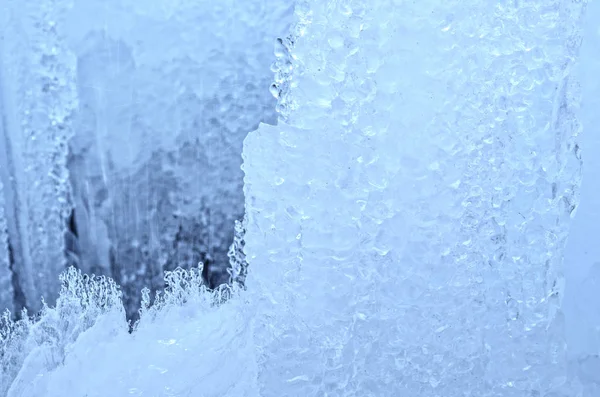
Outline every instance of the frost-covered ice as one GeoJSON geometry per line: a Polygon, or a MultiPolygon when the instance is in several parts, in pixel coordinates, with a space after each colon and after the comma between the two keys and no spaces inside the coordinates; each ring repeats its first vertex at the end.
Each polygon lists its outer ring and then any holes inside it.
{"type": "Polygon", "coordinates": [[[297,395],[498,396],[550,395],[573,396],[566,381],[565,337],[559,299],[562,294],[562,252],[580,179],[580,160],[575,138],[580,129],[574,114],[579,99],[570,71],[579,46],[582,3],[551,1],[492,4],[478,1],[382,2],[329,2],[301,1],[297,9],[299,22],[291,39],[284,42],[293,56],[282,53],[288,83],[282,94],[284,116],[277,127],[263,125],[245,140],[244,159],[247,223],[245,251],[250,265],[248,289],[264,296],[257,339],[262,351],[259,382],[263,396],[297,395]]]}

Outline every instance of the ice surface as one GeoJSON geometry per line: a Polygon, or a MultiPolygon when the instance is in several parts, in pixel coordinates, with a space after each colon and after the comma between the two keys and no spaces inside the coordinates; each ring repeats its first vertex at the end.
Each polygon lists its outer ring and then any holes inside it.
{"type": "Polygon", "coordinates": [[[31,320],[27,317],[17,322],[13,322],[6,315],[0,322],[0,357],[2,368],[0,387],[0,395],[31,396],[46,395],[42,392],[32,392],[37,387],[42,387],[49,380],[44,376],[61,367],[70,351],[70,346],[101,319],[110,318],[111,329],[122,329],[126,333],[128,328],[120,298],[120,291],[111,279],[88,277],[71,268],[60,276],[60,282],[56,283],[60,287],[60,295],[53,309],[44,304],[41,313],[31,320]]]}
{"type": "Polygon", "coordinates": [[[600,15],[600,2],[594,1],[587,5],[584,34],[577,74],[582,83],[582,104],[580,112],[584,132],[580,141],[584,163],[581,193],[581,202],[571,228],[565,254],[565,272],[566,282],[564,306],[569,357],[572,361],[574,373],[578,375],[586,388],[584,396],[593,397],[600,395],[600,300],[600,245],[596,242],[600,223],[600,202],[597,197],[600,186],[600,157],[596,155],[600,150],[600,136],[597,129],[600,124],[599,103],[600,82],[596,76],[600,66],[598,55],[600,48],[600,32],[598,22],[600,15]]]}
{"type": "Polygon", "coordinates": [[[576,138],[580,128],[574,115],[578,101],[577,85],[570,75],[581,39],[579,25],[584,2],[538,1],[493,3],[476,1],[376,2],[302,0],[297,7],[298,24],[292,36],[283,43],[277,81],[273,91],[283,99],[280,108],[283,114],[277,127],[262,125],[243,143],[247,218],[244,250],[249,264],[248,291],[261,299],[255,339],[260,348],[259,379],[262,396],[332,395],[363,396],[575,396],[567,381],[563,316],[559,306],[562,295],[562,254],[571,216],[576,206],[581,164],[576,138]]]}
{"type": "MultiPolygon", "coordinates": [[[[580,41],[578,28],[583,2],[534,1],[523,3],[486,4],[478,1],[373,2],[301,0],[293,33],[278,43],[273,93],[279,97],[280,126],[261,125],[243,144],[247,219],[236,225],[234,243],[229,253],[235,277],[249,289],[226,300],[204,291],[199,269],[167,273],[167,289],[151,308],[148,290],[143,293],[141,320],[129,335],[119,289],[111,280],[90,278],[70,269],[62,278],[62,291],[55,308],[45,307],[37,318],[14,323],[6,316],[0,320],[0,395],[21,396],[121,396],[130,395],[279,396],[513,396],[580,397],[579,389],[568,381],[562,311],[562,253],[570,221],[578,202],[581,161],[577,139],[578,88],[571,71],[580,41]]],[[[204,29],[191,2],[98,3],[91,9],[72,9],[69,46],[77,50],[79,76],[93,83],[88,93],[80,93],[83,111],[77,123],[90,134],[78,133],[71,162],[77,223],[81,230],[78,247],[83,267],[104,271],[120,258],[130,258],[162,285],[158,273],[171,264],[148,249],[160,243],[162,217],[137,214],[154,207],[171,214],[174,204],[160,202],[161,194],[173,189],[176,202],[191,191],[196,168],[189,147],[183,126],[165,117],[184,110],[192,118],[191,102],[203,102],[200,92],[220,79],[218,70],[187,98],[173,92],[177,76],[205,78],[201,52],[189,52],[195,68],[168,59],[182,47],[201,50],[180,25],[204,29]],[[136,37],[132,31],[151,32],[151,23],[175,36],[136,37]],[[131,239],[131,248],[113,249],[116,230],[131,239]],[[152,135],[165,124],[178,133],[152,135]]],[[[19,227],[43,223],[38,238],[51,218],[26,207],[32,203],[55,210],[43,194],[45,149],[53,153],[64,145],[40,146],[19,134],[14,98],[29,98],[17,89],[20,79],[6,77],[7,70],[33,79],[38,70],[6,68],[24,54],[0,49],[3,124],[0,169],[7,208],[19,216],[6,216],[10,236],[30,236],[19,227]],[[22,165],[33,161],[35,153],[38,186],[22,165]],[[7,176],[10,166],[18,171],[14,180],[7,176]]],[[[587,396],[596,397],[599,367],[594,305],[582,306],[589,318],[579,334],[589,339],[572,369],[586,385],[587,396]]],[[[1,20],[41,21],[48,15],[0,1],[10,12],[1,20]]],[[[600,268],[594,266],[578,290],[580,299],[595,300],[600,268]]],[[[29,238],[15,240],[17,256],[28,252],[29,238]]],[[[174,207],[183,214],[198,204],[192,201],[174,207]]],[[[132,274],[125,272],[120,281],[133,290],[132,274]]],[[[69,198],[63,179],[55,186],[64,198],[69,198]]],[[[61,237],[70,212],[62,210],[61,237]]],[[[64,151],[57,151],[58,164],[64,165],[64,151]]],[[[30,277],[35,266],[16,274],[30,277]]]]}
{"type": "Polygon", "coordinates": [[[40,308],[41,295],[51,302],[58,296],[57,277],[65,267],[64,244],[66,221],[70,211],[69,203],[70,193],[67,168],[68,141],[72,135],[71,119],[77,105],[75,87],[75,58],[66,48],[63,35],[59,27],[70,2],[57,0],[42,0],[33,2],[0,1],[0,34],[3,38],[0,43],[0,106],[2,117],[0,165],[6,206],[5,213],[14,262],[14,267],[25,301],[16,303],[20,306],[26,305],[34,311],[40,308]]]}
{"type": "Polygon", "coordinates": [[[78,0],[68,17],[69,43],[77,55],[79,96],[81,107],[70,165],[76,207],[75,216],[79,234],[80,267],[86,271],[113,275],[126,291],[126,305],[129,313],[137,311],[141,287],[162,288],[162,272],[179,266],[192,267],[202,260],[208,266],[221,267],[213,272],[213,285],[228,279],[224,269],[228,262],[227,251],[234,235],[234,221],[243,217],[243,175],[240,169],[243,138],[261,122],[275,123],[275,101],[269,92],[274,39],[287,31],[292,15],[291,0],[275,0],[174,2],[170,0],[145,1],[78,0]]]}
{"type": "MultiPolygon", "coordinates": [[[[17,311],[24,305],[37,311],[42,294],[51,302],[58,293],[54,281],[67,262],[89,273],[112,275],[124,288],[127,313],[136,313],[141,287],[162,288],[162,270],[195,266],[201,260],[213,270],[211,284],[216,285],[227,280],[228,249],[234,234],[234,221],[243,217],[241,154],[243,140],[248,131],[255,129],[260,121],[275,123],[275,100],[269,92],[274,39],[288,30],[292,15],[292,0],[200,1],[193,2],[112,0],[39,0],[23,8],[12,0],[0,0],[3,39],[0,57],[2,140],[0,147],[0,176],[5,188],[7,226],[16,265],[15,272],[25,297],[17,302],[17,311]]],[[[0,277],[10,277],[1,269],[0,277]]]]}
{"type": "Polygon", "coordinates": [[[248,264],[246,258],[244,250],[245,242],[244,238],[245,234],[244,223],[246,221],[244,217],[244,221],[235,221],[234,235],[234,239],[229,249],[228,253],[229,261],[231,268],[230,272],[231,272],[232,281],[236,283],[237,285],[242,287],[244,286],[247,273],[247,268],[248,264]]]}
{"type": "Polygon", "coordinates": [[[151,309],[145,308],[133,334],[129,334],[119,291],[110,279],[90,279],[71,269],[62,277],[63,289],[56,308],[45,308],[37,323],[24,322],[12,323],[14,330],[8,338],[0,338],[0,359],[3,366],[12,358],[13,362],[0,378],[0,394],[11,397],[64,396],[67,390],[69,396],[193,396],[222,397],[257,396],[256,374],[257,370],[250,322],[254,311],[241,299],[232,300],[225,304],[214,306],[215,295],[208,294],[201,284],[200,270],[178,271],[166,275],[167,289],[151,309]]]}
{"type": "Polygon", "coordinates": [[[4,308],[14,312],[14,293],[12,283],[12,272],[10,268],[10,262],[8,241],[6,217],[4,211],[4,194],[2,182],[0,180],[0,308],[4,308]]]}

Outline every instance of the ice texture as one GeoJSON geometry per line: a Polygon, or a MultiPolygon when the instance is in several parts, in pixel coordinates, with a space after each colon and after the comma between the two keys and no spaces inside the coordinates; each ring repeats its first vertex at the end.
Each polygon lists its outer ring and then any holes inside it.
{"type": "Polygon", "coordinates": [[[576,139],[580,126],[575,115],[578,104],[578,84],[570,75],[581,40],[580,21],[585,2],[546,0],[522,2],[440,1],[335,1],[309,0],[297,2],[295,29],[282,44],[273,92],[280,97],[278,127],[263,124],[244,141],[246,213],[245,252],[249,267],[247,290],[261,301],[255,334],[259,352],[259,387],[262,396],[576,396],[567,381],[565,335],[561,308],[563,248],[576,203],[582,165],[576,139]]]}
{"type": "Polygon", "coordinates": [[[0,179],[0,308],[14,311],[14,292],[12,282],[12,271],[10,268],[10,257],[8,241],[7,224],[4,209],[4,198],[3,185],[0,179]]]}
{"type": "MultiPolygon", "coordinates": [[[[68,263],[86,272],[113,276],[124,289],[127,312],[134,315],[139,307],[139,292],[145,285],[154,290],[163,288],[163,271],[180,266],[187,268],[205,262],[211,287],[227,281],[228,249],[235,233],[234,222],[243,218],[241,154],[243,137],[261,122],[275,123],[275,100],[269,92],[274,39],[289,30],[293,0],[201,1],[192,2],[113,0],[39,0],[22,7],[14,0],[0,0],[0,31],[4,38],[0,46],[0,114],[2,118],[0,153],[0,180],[3,184],[7,229],[14,258],[17,312],[24,306],[38,311],[42,295],[51,303],[58,293],[55,280],[68,263]]],[[[0,267],[0,278],[11,278],[11,274],[0,267]]]]}
{"type": "Polygon", "coordinates": [[[245,217],[243,221],[235,221],[234,236],[233,242],[230,247],[228,253],[232,281],[242,288],[245,284],[248,264],[246,258],[244,250],[245,242],[244,238],[245,232],[244,224],[246,220],[245,217]]]}
{"type": "Polygon", "coordinates": [[[567,343],[573,371],[580,379],[585,386],[584,397],[595,397],[600,395],[600,246],[597,242],[598,230],[600,223],[600,201],[597,196],[600,189],[600,157],[596,155],[600,150],[600,136],[597,129],[600,124],[599,101],[600,82],[596,75],[600,69],[600,32],[598,22],[600,15],[600,2],[595,1],[588,4],[586,11],[584,37],[577,69],[577,77],[582,81],[582,103],[580,111],[584,133],[580,139],[580,143],[584,164],[581,192],[581,202],[571,228],[565,252],[565,273],[566,283],[564,303],[567,343]]]}
{"type": "Polygon", "coordinates": [[[83,275],[72,267],[60,275],[60,281],[54,283],[60,287],[60,295],[54,308],[44,304],[39,315],[32,319],[26,318],[14,323],[6,315],[2,320],[0,330],[0,357],[3,371],[0,386],[0,394],[11,396],[38,396],[47,395],[43,390],[49,380],[47,375],[61,367],[71,352],[71,346],[93,327],[100,328],[97,324],[103,321],[109,327],[103,331],[109,335],[122,329],[126,334],[128,329],[118,287],[111,279],[83,275]]]}
{"type": "Polygon", "coordinates": [[[85,271],[113,275],[124,289],[127,311],[134,314],[139,305],[139,292],[143,286],[163,288],[163,270],[195,266],[200,260],[212,269],[211,286],[227,281],[228,249],[234,236],[234,221],[243,217],[243,175],[240,169],[243,138],[261,122],[275,123],[275,102],[269,91],[274,39],[288,31],[292,15],[292,0],[239,0],[180,2],[165,0],[144,1],[130,0],[79,0],[68,16],[69,42],[77,57],[78,92],[81,105],[70,160],[78,235],[79,267],[85,271]]]}
{"type": "Polygon", "coordinates": [[[220,294],[209,294],[203,286],[200,269],[176,270],[165,275],[166,289],[149,309],[150,297],[145,289],[143,311],[133,333],[129,334],[121,299],[121,293],[111,279],[89,277],[71,268],[61,276],[62,290],[55,308],[45,307],[37,322],[24,320],[14,323],[5,318],[0,331],[0,363],[3,367],[0,377],[0,395],[11,397],[62,396],[67,392],[69,396],[188,396],[222,397],[257,396],[257,371],[251,323],[254,311],[243,299],[233,299],[224,304],[214,305],[220,294]]]}
{"type": "MultiPolygon", "coordinates": [[[[41,307],[41,296],[51,303],[58,295],[57,276],[65,269],[64,240],[66,221],[70,211],[70,189],[67,167],[68,142],[73,133],[71,121],[77,105],[75,85],[75,57],[68,51],[60,25],[71,2],[66,0],[41,0],[33,2],[4,1],[0,1],[0,83],[0,105],[2,121],[0,132],[0,175],[4,190],[5,215],[14,262],[14,269],[24,298],[16,302],[18,310],[25,305],[35,311],[41,307]]],[[[6,279],[5,266],[0,266],[0,278],[6,279]]],[[[0,245],[7,241],[2,237],[0,245]]]]}

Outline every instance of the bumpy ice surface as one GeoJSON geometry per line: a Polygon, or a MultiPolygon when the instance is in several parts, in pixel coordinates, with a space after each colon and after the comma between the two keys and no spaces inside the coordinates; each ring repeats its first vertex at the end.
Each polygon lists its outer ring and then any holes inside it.
{"type": "Polygon", "coordinates": [[[78,59],[78,92],[81,103],[81,112],[76,124],[80,133],[74,138],[72,164],[76,222],[81,233],[81,267],[109,275],[107,269],[112,266],[114,277],[125,288],[128,311],[137,310],[140,287],[162,288],[163,270],[196,266],[199,261],[214,267],[214,285],[226,281],[227,250],[233,239],[235,220],[243,217],[243,175],[240,169],[243,138],[261,122],[275,123],[275,102],[268,89],[272,79],[273,41],[289,28],[292,1],[255,0],[249,1],[150,2],[104,1],[77,1],[69,16],[68,37],[78,59]]]}
{"type": "Polygon", "coordinates": [[[521,396],[526,395],[567,395],[565,341],[559,301],[562,295],[562,251],[576,200],[581,163],[575,139],[580,127],[574,115],[577,104],[576,86],[570,76],[580,40],[581,3],[551,1],[493,4],[478,1],[374,2],[367,5],[359,1],[326,2],[304,1],[296,8],[299,21],[292,36],[284,42],[278,71],[282,117],[277,127],[263,125],[246,139],[244,149],[245,188],[247,211],[246,252],[250,268],[248,288],[264,295],[258,343],[262,345],[259,385],[264,396],[299,395],[521,396]]]}
{"type": "Polygon", "coordinates": [[[10,269],[10,257],[7,234],[7,226],[4,208],[3,186],[0,181],[0,307],[10,310],[14,310],[13,303],[13,295],[14,293],[12,283],[12,275],[10,269]]]}
{"type": "MultiPolygon", "coordinates": [[[[68,6],[67,2],[44,0],[34,3],[0,2],[3,11],[0,17],[0,33],[4,39],[0,41],[0,115],[2,119],[0,130],[0,179],[3,183],[5,214],[12,252],[15,272],[21,295],[16,301],[18,311],[25,303],[31,310],[39,310],[42,295],[54,300],[58,294],[57,276],[65,269],[64,242],[69,206],[70,188],[67,169],[68,142],[73,134],[73,114],[77,106],[75,83],[75,57],[69,51],[57,27],[62,21],[68,6]]],[[[0,278],[6,278],[6,267],[0,267],[0,278]]]]}
{"type": "Polygon", "coordinates": [[[167,288],[152,308],[144,310],[133,334],[129,334],[119,290],[111,279],[91,279],[72,269],[61,276],[62,290],[55,308],[45,307],[38,322],[22,321],[12,324],[6,317],[0,329],[0,361],[2,365],[0,376],[0,394],[12,397],[55,396],[102,396],[257,396],[256,362],[250,322],[254,310],[240,298],[217,307],[214,305],[214,296],[205,292],[198,269],[168,273],[166,277],[167,288]]]}
{"type": "Polygon", "coordinates": [[[584,131],[580,140],[584,161],[583,176],[581,192],[581,202],[571,228],[565,254],[565,265],[566,287],[563,305],[565,314],[568,351],[574,373],[581,378],[586,388],[585,396],[595,397],[600,394],[600,301],[597,296],[600,289],[600,246],[596,241],[597,232],[600,221],[600,201],[597,197],[600,190],[600,157],[596,155],[600,150],[600,136],[597,132],[600,121],[598,93],[600,89],[600,81],[595,77],[600,67],[600,60],[597,56],[600,50],[600,33],[597,22],[600,15],[600,3],[595,1],[588,4],[586,12],[584,35],[577,71],[579,78],[582,82],[582,95],[581,118],[584,131]]]}
{"type": "MultiPolygon", "coordinates": [[[[87,273],[110,275],[123,287],[128,315],[137,313],[141,287],[163,288],[163,270],[196,266],[200,260],[212,267],[212,285],[227,281],[227,251],[234,235],[234,220],[243,218],[242,140],[260,121],[275,123],[275,100],[268,90],[272,79],[273,41],[287,31],[292,16],[292,0],[210,1],[206,0],[193,2],[149,1],[44,0],[25,5],[6,0],[1,1],[0,32],[5,39],[0,44],[0,179],[3,183],[3,199],[18,291],[15,302],[0,300],[0,310],[8,307],[40,309],[41,295],[52,303],[59,293],[55,280],[66,265],[76,265],[87,273]]],[[[0,279],[9,280],[13,275],[0,265],[0,279]]]]}
{"type": "Polygon", "coordinates": [[[151,310],[145,292],[141,320],[129,336],[118,290],[110,280],[90,280],[71,270],[62,277],[63,290],[55,308],[45,308],[38,322],[4,320],[0,335],[0,391],[12,396],[63,395],[66,389],[80,395],[334,396],[580,396],[576,379],[567,377],[561,294],[562,251],[577,197],[581,163],[577,136],[577,92],[571,69],[580,40],[578,28],[582,4],[543,2],[492,7],[475,1],[361,4],[357,1],[301,1],[296,12],[298,22],[289,38],[280,42],[273,92],[279,96],[280,126],[262,126],[245,140],[244,161],[247,219],[232,251],[243,245],[250,265],[246,293],[218,306],[203,290],[198,271],[168,273],[166,293],[151,310]]]}

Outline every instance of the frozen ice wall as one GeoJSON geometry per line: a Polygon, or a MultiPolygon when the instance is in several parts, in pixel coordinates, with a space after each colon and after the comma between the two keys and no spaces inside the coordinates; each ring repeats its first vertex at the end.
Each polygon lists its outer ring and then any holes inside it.
{"type": "Polygon", "coordinates": [[[9,310],[14,311],[14,292],[12,284],[12,273],[10,267],[10,257],[8,241],[6,218],[4,212],[4,207],[3,186],[0,180],[0,308],[4,308],[9,310]]]}
{"type": "Polygon", "coordinates": [[[570,74],[581,40],[579,26],[584,2],[547,1],[511,2],[451,1],[383,2],[301,0],[296,12],[298,22],[291,36],[281,44],[275,91],[280,93],[280,126],[261,125],[243,144],[247,217],[244,251],[250,264],[247,288],[262,299],[256,339],[261,351],[259,382],[263,396],[299,395],[416,396],[576,396],[568,384],[563,317],[561,310],[563,249],[571,217],[576,206],[581,164],[576,137],[580,128],[574,115],[578,102],[577,85],[570,74]]]}
{"type": "Polygon", "coordinates": [[[163,270],[197,265],[200,260],[213,269],[211,284],[217,285],[228,279],[223,267],[228,263],[227,250],[233,240],[235,220],[243,217],[241,155],[243,138],[261,122],[274,123],[276,102],[269,92],[274,39],[288,30],[292,14],[291,1],[275,0],[174,2],[170,0],[139,1],[119,0],[77,0],[69,16],[69,42],[77,57],[78,92],[81,104],[69,166],[72,172],[80,267],[86,271],[113,275],[125,291],[125,301],[129,314],[137,310],[141,287],[162,288],[163,270]]]}
{"type": "MultiPolygon", "coordinates": [[[[35,0],[24,6],[14,0],[0,0],[0,29],[3,39],[0,43],[0,180],[4,185],[3,201],[14,265],[16,309],[26,306],[37,312],[42,294],[51,303],[58,293],[56,279],[67,263],[75,265],[87,273],[112,275],[123,288],[128,315],[137,313],[141,287],[163,288],[163,270],[206,263],[212,287],[227,280],[228,249],[234,238],[234,221],[243,217],[241,154],[243,137],[261,122],[274,123],[276,101],[269,91],[274,39],[287,33],[292,14],[292,0],[209,1],[133,0],[35,0]]],[[[0,266],[0,280],[12,280],[7,266],[0,266]]],[[[7,249],[0,248],[0,259],[7,249]]]]}
{"type": "MultiPolygon", "coordinates": [[[[70,211],[70,189],[67,168],[68,141],[73,134],[72,117],[77,105],[75,87],[75,58],[66,47],[61,26],[70,1],[46,0],[25,3],[16,1],[2,0],[0,4],[0,92],[0,180],[3,186],[4,217],[6,221],[19,289],[15,303],[17,311],[25,305],[34,311],[40,309],[42,294],[50,301],[57,297],[59,285],[56,281],[59,274],[65,268],[64,239],[67,218],[70,211]]],[[[4,263],[6,242],[4,230],[0,224],[0,264],[4,263]]],[[[10,279],[6,266],[0,266],[0,280],[10,279]]]]}
{"type": "Polygon", "coordinates": [[[597,241],[600,224],[600,201],[598,197],[600,186],[600,158],[597,154],[600,150],[600,136],[598,132],[600,124],[599,103],[600,81],[597,76],[600,69],[600,23],[600,2],[594,1],[589,3],[586,11],[584,37],[577,74],[582,83],[582,105],[580,110],[583,132],[580,142],[584,161],[581,195],[581,202],[571,228],[565,254],[565,268],[566,284],[564,304],[569,355],[572,361],[574,373],[579,376],[586,388],[584,396],[593,397],[600,395],[600,246],[597,241]]]}

